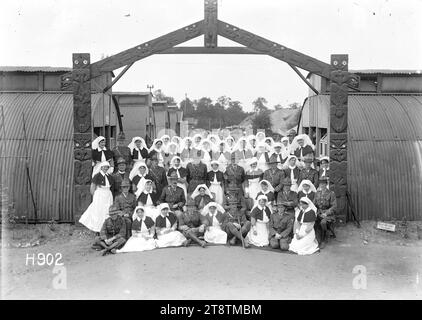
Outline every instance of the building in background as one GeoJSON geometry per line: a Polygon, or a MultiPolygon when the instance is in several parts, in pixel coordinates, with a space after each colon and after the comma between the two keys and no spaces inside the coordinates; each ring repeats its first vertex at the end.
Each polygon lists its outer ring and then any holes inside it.
{"type": "MultiPolygon", "coordinates": [[[[359,219],[402,220],[422,220],[422,78],[421,71],[397,70],[350,70],[361,77],[360,92],[349,91],[348,111],[348,188],[359,219]]],[[[312,74],[307,77],[320,94],[316,95],[311,91],[309,96],[305,99],[300,125],[300,131],[309,135],[316,146],[317,156],[329,155],[329,110],[330,106],[329,85],[328,81],[312,74]]]]}

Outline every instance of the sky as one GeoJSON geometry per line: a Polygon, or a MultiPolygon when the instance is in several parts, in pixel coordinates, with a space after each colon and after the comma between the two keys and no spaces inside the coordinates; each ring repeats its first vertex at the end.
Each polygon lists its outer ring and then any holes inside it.
{"type": "MultiPolygon", "coordinates": [[[[219,19],[325,62],[329,63],[331,54],[349,54],[349,69],[422,69],[422,0],[218,0],[219,19]]],[[[203,19],[203,0],[5,0],[0,0],[0,7],[0,66],[44,66],[71,67],[71,57],[73,52],[89,52],[93,63],[105,55],[112,55],[180,28],[203,19]]],[[[252,111],[252,101],[260,96],[267,98],[269,108],[279,103],[284,106],[293,102],[303,102],[308,93],[308,88],[286,63],[264,55],[154,55],[135,63],[112,89],[116,91],[147,91],[148,84],[181,102],[187,93],[189,99],[198,99],[205,96],[214,100],[220,96],[225,95],[241,102],[245,111],[252,111]]],[[[203,46],[203,36],[183,44],[195,46],[203,46]]],[[[220,46],[237,45],[219,36],[218,41],[220,46]]]]}

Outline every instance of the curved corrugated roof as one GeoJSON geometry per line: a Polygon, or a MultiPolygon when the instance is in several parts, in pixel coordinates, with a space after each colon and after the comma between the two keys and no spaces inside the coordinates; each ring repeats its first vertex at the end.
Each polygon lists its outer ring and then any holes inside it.
{"type": "MultiPolygon", "coordinates": [[[[2,184],[8,187],[10,202],[14,202],[17,214],[27,212],[27,218],[34,218],[34,213],[29,193],[25,166],[26,148],[23,127],[23,113],[25,117],[28,144],[29,167],[33,190],[38,209],[38,218],[45,221],[53,219],[61,221],[73,221],[73,97],[72,93],[47,93],[43,92],[33,93],[0,93],[0,106],[3,106],[3,120],[0,107],[0,139],[2,143],[0,147],[2,180],[2,184]]],[[[101,101],[101,94],[92,94],[92,113],[101,101]]]]}
{"type": "MultiPolygon", "coordinates": [[[[411,220],[422,220],[422,96],[404,95],[349,95],[348,128],[349,138],[348,161],[348,173],[349,189],[360,219],[382,219],[389,220],[405,218],[411,220]]],[[[310,96],[310,106],[321,104],[329,108],[329,95],[310,96]]]]}

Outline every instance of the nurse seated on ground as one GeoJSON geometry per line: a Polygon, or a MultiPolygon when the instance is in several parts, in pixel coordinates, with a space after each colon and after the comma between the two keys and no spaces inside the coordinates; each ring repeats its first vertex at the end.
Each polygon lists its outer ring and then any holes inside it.
{"type": "Polygon", "coordinates": [[[186,246],[188,245],[188,241],[182,233],[176,230],[177,226],[178,219],[174,213],[170,211],[169,205],[166,203],[162,203],[159,207],[160,213],[157,217],[155,223],[157,238],[156,242],[158,248],[169,247],[175,247],[183,245],[186,246]]]}
{"type": "Polygon", "coordinates": [[[223,231],[223,227],[227,221],[227,214],[222,206],[215,202],[209,202],[203,209],[201,213],[203,217],[203,224],[205,225],[205,229],[204,240],[209,243],[220,244],[227,244],[227,232],[223,231]]]}
{"type": "Polygon", "coordinates": [[[117,253],[128,252],[138,252],[155,249],[157,246],[155,238],[154,240],[155,230],[155,224],[151,217],[146,215],[143,206],[137,206],[133,214],[132,219],[132,235],[125,244],[123,248],[117,251],[117,253]]]}
{"type": "Polygon", "coordinates": [[[251,222],[252,226],[249,232],[246,237],[247,242],[252,245],[260,247],[267,246],[269,245],[269,222],[271,214],[271,209],[267,206],[268,198],[264,195],[260,195],[257,200],[258,202],[252,210],[250,215],[251,217],[251,222]]]}
{"type": "Polygon", "coordinates": [[[314,226],[316,219],[316,215],[317,209],[313,203],[310,199],[306,197],[302,197],[299,204],[300,206],[300,210],[295,220],[293,230],[294,233],[293,238],[289,246],[289,250],[296,253],[300,255],[306,255],[315,253],[319,250],[317,241],[315,235],[314,226]]]}

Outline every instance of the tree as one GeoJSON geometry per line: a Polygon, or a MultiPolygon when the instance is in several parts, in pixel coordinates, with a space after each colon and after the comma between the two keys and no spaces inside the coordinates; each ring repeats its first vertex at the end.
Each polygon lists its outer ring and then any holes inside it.
{"type": "Polygon", "coordinates": [[[301,107],[300,103],[296,102],[292,102],[294,103],[290,103],[288,106],[289,109],[299,109],[301,107]]]}
{"type": "Polygon", "coordinates": [[[263,111],[256,113],[252,120],[252,126],[255,134],[257,131],[257,129],[265,129],[266,135],[272,135],[272,123],[270,115],[272,113],[269,110],[263,111]]]}
{"type": "Polygon", "coordinates": [[[159,90],[154,91],[153,95],[157,101],[168,101],[166,102],[170,105],[172,105],[176,104],[175,98],[168,96],[167,97],[161,89],[157,89],[159,90]]]}
{"type": "Polygon", "coordinates": [[[259,113],[264,111],[268,111],[268,109],[266,105],[267,104],[267,100],[263,97],[258,97],[257,99],[252,102],[252,103],[254,107],[254,112],[259,113]]]}

